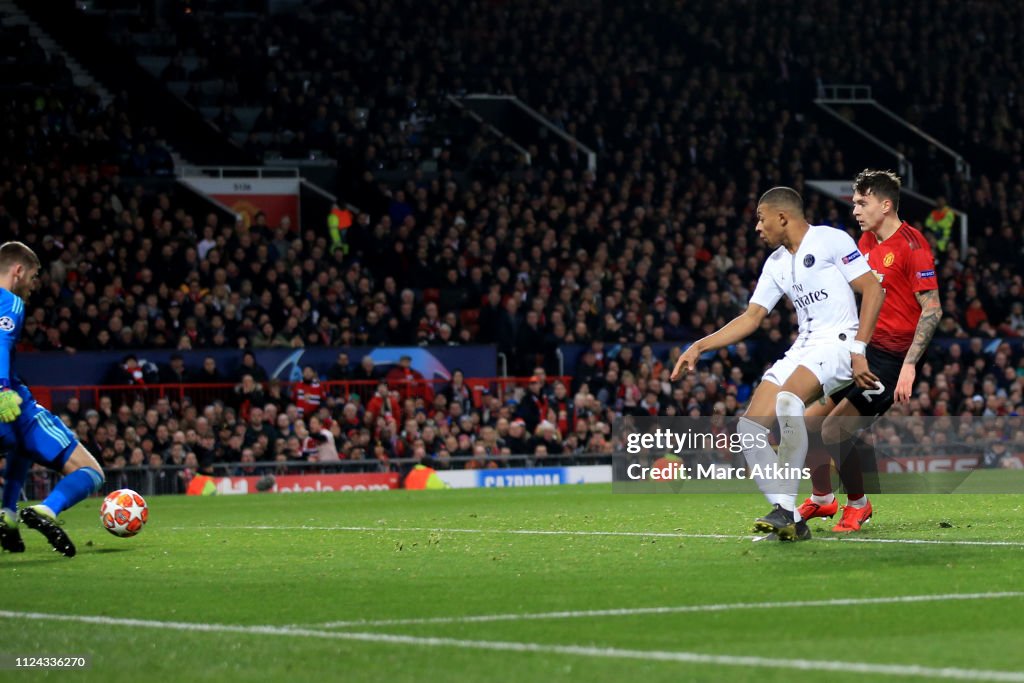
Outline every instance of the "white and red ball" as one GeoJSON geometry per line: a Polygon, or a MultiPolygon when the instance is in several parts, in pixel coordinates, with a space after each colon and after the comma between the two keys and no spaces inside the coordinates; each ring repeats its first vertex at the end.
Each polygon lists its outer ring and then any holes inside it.
{"type": "Polygon", "coordinates": [[[148,507],[143,497],[135,491],[126,488],[114,491],[106,496],[101,506],[100,517],[104,528],[112,534],[121,537],[130,537],[139,533],[148,520],[148,507]]]}

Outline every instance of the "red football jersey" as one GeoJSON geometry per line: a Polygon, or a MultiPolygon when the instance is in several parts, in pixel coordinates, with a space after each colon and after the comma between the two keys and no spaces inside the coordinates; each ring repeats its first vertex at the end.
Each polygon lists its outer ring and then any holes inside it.
{"type": "Polygon", "coordinates": [[[882,242],[872,233],[866,232],[861,235],[858,245],[885,291],[885,298],[871,343],[884,350],[901,356],[905,355],[911,346],[920,316],[921,307],[916,298],[916,292],[938,289],[933,255],[927,241],[919,231],[905,222],[889,238],[882,242]]]}
{"type": "Polygon", "coordinates": [[[300,416],[311,416],[316,414],[320,406],[325,393],[318,379],[314,378],[311,383],[301,382],[295,385],[294,390],[294,400],[298,408],[300,416]]]}

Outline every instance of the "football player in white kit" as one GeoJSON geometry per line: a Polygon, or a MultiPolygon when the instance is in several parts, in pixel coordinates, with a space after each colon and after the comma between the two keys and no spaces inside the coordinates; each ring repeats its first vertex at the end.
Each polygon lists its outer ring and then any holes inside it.
{"type": "Polygon", "coordinates": [[[693,343],[679,358],[671,375],[673,382],[695,368],[701,354],[735,344],[751,335],[784,294],[789,297],[797,311],[799,334],[789,351],[766,372],[737,427],[749,448],[744,448],[749,477],[755,479],[773,509],[755,522],[754,530],[775,535],[780,541],[806,540],[811,533],[797,512],[795,502],[808,445],[804,406],[853,382],[872,389],[878,379],[870,372],[865,356],[867,342],[871,338],[885,294],[852,238],[841,229],[809,225],[804,215],[802,198],[789,187],[773,187],[759,199],[756,232],[774,252],[768,257],[746,310],[718,331],[693,343]],[[781,435],[777,456],[765,439],[775,418],[780,421],[781,435]],[[854,292],[862,296],[859,317],[854,292]]]}

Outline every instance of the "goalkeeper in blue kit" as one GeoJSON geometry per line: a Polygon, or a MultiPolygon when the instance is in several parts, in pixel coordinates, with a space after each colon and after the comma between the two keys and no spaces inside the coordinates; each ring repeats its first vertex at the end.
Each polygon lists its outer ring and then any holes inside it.
{"type": "Polygon", "coordinates": [[[41,263],[32,249],[20,242],[6,242],[0,246],[0,450],[7,453],[0,517],[0,548],[12,552],[24,552],[24,544],[19,531],[19,521],[42,534],[57,552],[69,557],[75,554],[75,546],[57,522],[58,515],[100,489],[105,479],[100,465],[63,422],[35,401],[29,389],[16,375],[14,369],[15,348],[24,322],[24,302],[37,286],[41,263]],[[34,461],[64,475],[41,504],[23,508],[18,515],[16,507],[29,471],[34,461]]]}

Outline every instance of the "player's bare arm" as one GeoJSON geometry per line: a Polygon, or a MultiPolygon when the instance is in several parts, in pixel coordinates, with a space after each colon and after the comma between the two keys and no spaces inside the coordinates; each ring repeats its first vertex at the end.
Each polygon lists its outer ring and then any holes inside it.
{"type": "Polygon", "coordinates": [[[933,289],[919,292],[915,294],[917,300],[921,307],[921,311],[913,342],[904,360],[894,395],[896,402],[906,402],[910,400],[914,383],[916,378],[916,366],[928,348],[942,317],[942,310],[940,297],[938,291],[933,289]]]}
{"type": "Polygon", "coordinates": [[[855,383],[862,388],[875,388],[878,378],[870,370],[864,353],[868,342],[873,334],[884,299],[884,291],[873,273],[867,272],[851,281],[850,285],[861,298],[859,313],[859,328],[855,339],[859,347],[852,355],[852,370],[855,383]]]}
{"type": "Polygon", "coordinates": [[[695,367],[699,356],[703,353],[716,350],[744,340],[757,330],[768,311],[764,307],[757,304],[750,304],[745,311],[736,317],[719,330],[693,343],[678,359],[670,377],[670,381],[675,381],[684,376],[695,367]]]}

